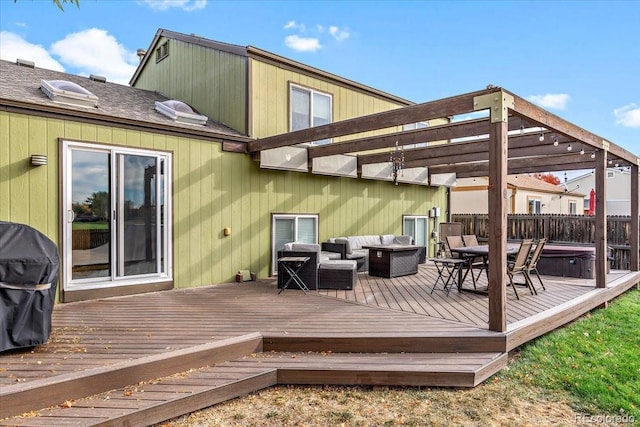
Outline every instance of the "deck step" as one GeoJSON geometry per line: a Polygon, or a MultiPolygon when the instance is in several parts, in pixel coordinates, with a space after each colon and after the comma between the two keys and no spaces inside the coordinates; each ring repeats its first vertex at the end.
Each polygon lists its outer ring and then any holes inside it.
{"type": "Polygon", "coordinates": [[[310,352],[265,352],[260,354],[224,363],[222,365],[232,367],[248,365],[278,367],[278,384],[308,384],[413,386],[474,387],[506,366],[508,355],[502,352],[466,353],[342,353],[324,352],[320,353],[310,352]]]}
{"type": "Polygon", "coordinates": [[[278,384],[308,384],[414,386],[435,386],[474,387],[504,367],[507,361],[507,353],[330,353],[301,353],[268,352],[256,353],[210,367],[196,369],[147,382],[143,382],[85,398],[67,402],[62,405],[2,420],[0,426],[105,426],[150,425],[205,408],[218,403],[278,384]]]}
{"type": "Polygon", "coordinates": [[[277,369],[270,367],[245,366],[241,367],[220,367],[214,366],[186,372],[163,378],[128,386],[85,398],[69,401],[57,406],[27,413],[0,421],[0,426],[113,426],[138,426],[151,425],[268,387],[277,384],[277,369]]]}

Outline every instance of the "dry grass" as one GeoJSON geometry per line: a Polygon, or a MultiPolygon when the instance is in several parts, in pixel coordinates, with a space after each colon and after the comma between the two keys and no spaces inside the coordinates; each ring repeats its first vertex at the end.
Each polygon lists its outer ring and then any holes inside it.
{"type": "Polygon", "coordinates": [[[302,387],[286,386],[274,387],[163,423],[163,427],[234,426],[259,426],[263,427],[300,426],[447,426],[453,425],[476,426],[543,426],[576,425],[576,413],[562,396],[549,396],[541,389],[526,387],[519,383],[495,377],[473,389],[358,387],[306,386],[302,387]]]}

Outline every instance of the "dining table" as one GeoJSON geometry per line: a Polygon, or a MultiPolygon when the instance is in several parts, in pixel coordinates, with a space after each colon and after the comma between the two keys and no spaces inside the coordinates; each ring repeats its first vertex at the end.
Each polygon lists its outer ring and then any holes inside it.
{"type": "MultiPolygon", "coordinates": [[[[450,248],[451,252],[461,258],[466,260],[466,264],[467,274],[458,274],[458,281],[457,285],[460,292],[464,291],[487,295],[488,291],[488,287],[478,288],[476,285],[474,280],[474,288],[465,288],[463,285],[464,279],[469,274],[473,275],[473,260],[477,258],[482,258],[483,268],[486,273],[488,279],[488,268],[489,244],[483,244],[482,245],[455,247],[457,248],[450,248]]],[[[505,254],[508,256],[517,254],[520,246],[520,243],[507,243],[505,254]]]]}

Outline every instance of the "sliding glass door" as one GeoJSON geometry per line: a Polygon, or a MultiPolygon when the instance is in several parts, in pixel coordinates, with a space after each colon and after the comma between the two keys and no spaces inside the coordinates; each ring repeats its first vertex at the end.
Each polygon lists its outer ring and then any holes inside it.
{"type": "Polygon", "coordinates": [[[65,272],[64,290],[83,289],[144,283],[169,279],[171,270],[170,247],[170,224],[165,223],[170,217],[170,181],[167,174],[170,169],[170,154],[153,151],[120,148],[64,141],[63,146],[63,191],[65,251],[63,261],[65,272]]]}

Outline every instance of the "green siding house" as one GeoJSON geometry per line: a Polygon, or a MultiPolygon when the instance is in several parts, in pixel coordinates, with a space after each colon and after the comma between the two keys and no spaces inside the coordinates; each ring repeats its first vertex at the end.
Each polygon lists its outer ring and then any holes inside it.
{"type": "MultiPolygon", "coordinates": [[[[245,146],[256,139],[410,105],[411,102],[255,48],[236,46],[159,29],[130,83],[132,87],[111,83],[98,76],[82,77],[39,68],[26,61],[0,61],[0,220],[29,224],[57,243],[61,256],[60,301],[64,302],[174,288],[187,288],[232,281],[239,270],[252,270],[260,279],[272,276],[277,242],[283,236],[296,240],[321,242],[332,236],[368,234],[406,234],[407,219],[416,218],[427,224],[420,239],[429,246],[429,211],[433,206],[447,208],[447,188],[363,178],[358,174],[314,173],[305,162],[294,167],[272,160],[291,156],[288,151],[249,155],[245,146]],[[46,155],[46,166],[31,159],[33,155],[46,155]]],[[[322,144],[337,142],[338,138],[311,143],[322,144]]]]}

